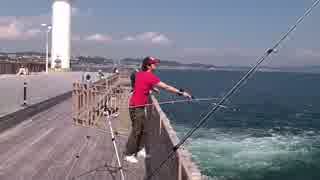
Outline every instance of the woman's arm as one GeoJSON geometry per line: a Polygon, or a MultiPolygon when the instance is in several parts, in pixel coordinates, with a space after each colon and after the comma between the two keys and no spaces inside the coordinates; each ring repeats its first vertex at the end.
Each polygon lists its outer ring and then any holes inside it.
{"type": "Polygon", "coordinates": [[[184,96],[185,97],[192,98],[192,96],[188,93],[184,91],[178,89],[172,86],[168,85],[167,84],[163,82],[160,82],[156,84],[156,86],[165,90],[172,93],[184,96]]]}

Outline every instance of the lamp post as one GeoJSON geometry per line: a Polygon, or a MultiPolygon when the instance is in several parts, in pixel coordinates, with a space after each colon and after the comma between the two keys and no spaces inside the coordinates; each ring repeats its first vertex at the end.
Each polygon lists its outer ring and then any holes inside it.
{"type": "Polygon", "coordinates": [[[42,24],[40,25],[47,28],[46,33],[46,73],[48,73],[49,56],[49,33],[51,32],[52,26],[47,24],[42,24]]]}

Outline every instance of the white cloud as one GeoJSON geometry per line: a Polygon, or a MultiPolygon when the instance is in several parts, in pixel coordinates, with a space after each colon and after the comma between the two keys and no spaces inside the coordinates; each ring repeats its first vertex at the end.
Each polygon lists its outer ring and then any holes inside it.
{"type": "Polygon", "coordinates": [[[154,32],[145,32],[137,35],[136,34],[136,38],[139,40],[148,41],[149,40],[153,40],[151,39],[158,35],[158,33],[154,32]]]}
{"type": "Polygon", "coordinates": [[[170,42],[170,41],[165,35],[161,34],[158,35],[152,38],[151,42],[157,44],[169,44],[170,42]]]}
{"type": "Polygon", "coordinates": [[[41,32],[40,29],[28,27],[27,26],[24,22],[13,17],[1,17],[0,20],[0,40],[24,40],[29,39],[35,37],[41,32]]]}
{"type": "Polygon", "coordinates": [[[3,40],[14,40],[21,36],[21,33],[19,29],[18,28],[16,23],[9,23],[11,24],[0,25],[0,39],[3,40]]]}
{"type": "Polygon", "coordinates": [[[126,37],[123,39],[126,41],[132,41],[136,40],[134,37],[130,36],[126,37]]]}
{"type": "Polygon", "coordinates": [[[108,42],[112,41],[112,37],[111,36],[95,33],[97,34],[90,35],[85,38],[85,40],[89,41],[104,42],[108,42]]]}
{"type": "Polygon", "coordinates": [[[145,33],[138,34],[134,36],[128,36],[123,39],[126,41],[134,41],[147,43],[156,44],[170,44],[171,42],[167,36],[158,32],[143,32],[145,33]]]}
{"type": "Polygon", "coordinates": [[[11,16],[0,16],[0,25],[7,24],[15,20],[16,20],[16,18],[11,16]]]}
{"type": "Polygon", "coordinates": [[[28,27],[28,28],[33,27],[40,27],[40,25],[44,23],[49,24],[50,24],[51,20],[51,14],[41,14],[43,15],[33,16],[0,16],[0,24],[9,24],[13,22],[19,22],[19,24],[24,26],[25,28],[28,27]]]}

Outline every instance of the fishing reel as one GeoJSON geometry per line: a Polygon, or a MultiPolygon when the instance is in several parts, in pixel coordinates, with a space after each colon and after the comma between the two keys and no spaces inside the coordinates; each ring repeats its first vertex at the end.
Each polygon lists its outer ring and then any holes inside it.
{"type": "Polygon", "coordinates": [[[191,97],[190,101],[191,100],[196,98],[192,95],[191,94],[191,91],[189,90],[184,89],[180,88],[178,94],[177,92],[178,96],[182,96],[184,92],[188,93],[189,95],[190,93],[191,97]]]}

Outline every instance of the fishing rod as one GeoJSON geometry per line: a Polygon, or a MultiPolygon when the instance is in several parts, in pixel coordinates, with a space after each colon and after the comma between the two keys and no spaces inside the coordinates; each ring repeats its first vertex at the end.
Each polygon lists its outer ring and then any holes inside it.
{"type": "Polygon", "coordinates": [[[277,52],[277,49],[280,45],[296,28],[313,10],[320,2],[320,0],[315,0],[311,7],[306,10],[304,14],[300,17],[298,19],[292,27],[282,36],[280,38],[272,47],[272,48],[267,49],[263,55],[259,58],[258,59],[256,63],[238,82],[225,94],[219,102],[208,111],[206,115],[199,120],[196,124],[194,128],[193,128],[189,131],[187,133],[178,144],[174,146],[172,150],[168,153],[168,157],[160,163],[160,165],[156,168],[148,175],[146,179],[148,180],[152,178],[162,167],[175,153],[195,131],[199,129],[208,119],[212,115],[220,109],[220,106],[224,104],[237,90],[241,88],[244,83],[254,74],[262,62],[273,53],[277,52]]]}
{"type": "MultiPolygon", "coordinates": [[[[185,103],[185,102],[189,103],[193,103],[205,101],[219,100],[219,98],[191,98],[193,99],[179,100],[164,101],[157,103],[160,105],[172,104],[181,103],[185,103]]],[[[129,108],[133,108],[146,107],[155,105],[153,103],[149,103],[149,104],[133,106],[129,106],[129,108]]],[[[227,106],[221,105],[219,105],[223,108],[227,108],[227,106]]],[[[215,105],[218,103],[209,103],[215,105]]]]}

